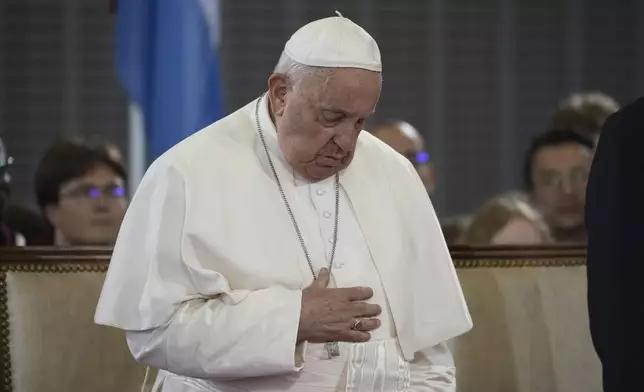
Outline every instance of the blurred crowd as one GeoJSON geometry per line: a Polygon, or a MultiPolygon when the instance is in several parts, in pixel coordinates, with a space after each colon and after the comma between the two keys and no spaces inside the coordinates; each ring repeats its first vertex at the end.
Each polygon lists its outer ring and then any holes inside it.
{"type": "MultiPolygon", "coordinates": [[[[543,126],[544,131],[526,143],[523,162],[517,162],[516,167],[521,169],[522,187],[486,200],[478,210],[467,214],[442,219],[443,232],[449,245],[534,245],[586,243],[584,216],[586,187],[594,150],[604,123],[609,116],[620,109],[616,100],[600,92],[583,92],[573,94],[560,102],[543,126]]],[[[434,173],[431,160],[420,133],[409,124],[402,121],[396,121],[376,127],[373,134],[410,159],[416,166],[419,174],[431,195],[434,189],[434,179],[436,175],[449,176],[449,173],[434,173]]]]}
{"type": "Polygon", "coordinates": [[[78,138],[66,138],[58,141],[47,150],[39,163],[33,180],[34,192],[39,211],[35,211],[19,201],[11,199],[10,176],[12,159],[8,154],[7,148],[0,142],[0,245],[61,246],[77,246],[110,245],[114,243],[127,206],[127,193],[126,189],[127,171],[120,152],[114,145],[108,143],[78,138]]]}
{"type": "MultiPolygon", "coordinates": [[[[554,109],[550,119],[543,124],[544,131],[526,142],[523,162],[516,162],[522,176],[522,188],[508,191],[484,202],[478,210],[462,215],[441,218],[444,235],[449,245],[531,245],[585,242],[584,212],[586,186],[594,149],[604,121],[620,107],[614,99],[600,92],[581,92],[567,97],[554,109]]],[[[10,146],[4,146],[0,139],[0,245],[75,246],[110,245],[114,242],[127,207],[127,171],[120,151],[113,145],[104,141],[65,137],[49,148],[41,159],[33,180],[34,194],[39,210],[35,211],[19,200],[11,200],[11,165],[10,146]]],[[[421,133],[412,124],[400,119],[377,124],[368,131],[406,157],[414,164],[430,196],[434,193],[436,176],[449,176],[449,173],[436,173],[429,149],[421,133]]]]}

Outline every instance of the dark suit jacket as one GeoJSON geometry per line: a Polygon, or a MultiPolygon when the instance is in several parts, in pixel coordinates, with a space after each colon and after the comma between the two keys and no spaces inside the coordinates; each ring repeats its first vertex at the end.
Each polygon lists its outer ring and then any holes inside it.
{"type": "Polygon", "coordinates": [[[644,124],[644,97],[609,118],[603,128],[593,162],[587,190],[586,213],[586,223],[588,234],[588,292],[590,327],[594,345],[603,365],[604,391],[608,392],[644,390],[642,383],[644,375],[644,124]]]}

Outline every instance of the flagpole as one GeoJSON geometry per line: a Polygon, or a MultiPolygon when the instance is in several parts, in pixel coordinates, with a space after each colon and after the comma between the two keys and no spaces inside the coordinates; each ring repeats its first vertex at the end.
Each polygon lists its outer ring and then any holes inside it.
{"type": "Polygon", "coordinates": [[[128,109],[128,187],[130,192],[130,196],[133,196],[146,170],[146,143],[144,119],[138,105],[130,101],[128,109]]]}
{"type": "MultiPolygon", "coordinates": [[[[147,154],[146,147],[145,126],[143,116],[139,108],[135,103],[130,101],[128,105],[128,186],[130,197],[132,197],[141,181],[146,169],[147,154]]],[[[117,10],[118,0],[109,0],[109,9],[112,14],[116,14],[117,10]]]]}

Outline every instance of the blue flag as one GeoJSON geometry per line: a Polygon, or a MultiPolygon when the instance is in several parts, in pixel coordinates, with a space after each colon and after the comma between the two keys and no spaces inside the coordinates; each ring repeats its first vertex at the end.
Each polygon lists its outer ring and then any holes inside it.
{"type": "Polygon", "coordinates": [[[224,114],[218,55],[219,33],[219,0],[119,0],[117,12],[117,73],[130,99],[138,105],[142,112],[145,123],[148,164],[184,138],[221,118],[224,114]]]}

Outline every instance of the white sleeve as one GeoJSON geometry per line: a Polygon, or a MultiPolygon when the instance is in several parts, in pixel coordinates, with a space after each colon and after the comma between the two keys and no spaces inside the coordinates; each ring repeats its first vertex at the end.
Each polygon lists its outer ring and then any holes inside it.
{"type": "Polygon", "coordinates": [[[414,361],[410,362],[410,375],[413,385],[422,385],[424,390],[429,390],[433,392],[456,392],[456,382],[454,361],[447,344],[442,343],[435,346],[428,348],[416,353],[414,361]]]}
{"type": "Polygon", "coordinates": [[[146,365],[180,375],[199,378],[241,378],[288,373],[302,369],[304,362],[304,344],[296,345],[301,294],[280,288],[252,292],[242,304],[231,306],[218,299],[208,300],[193,300],[185,303],[168,324],[151,330],[141,331],[126,331],[127,340],[131,351],[136,360],[146,365]]]}
{"type": "Polygon", "coordinates": [[[148,171],[129,207],[116,243],[95,316],[95,321],[100,324],[116,327],[126,331],[133,356],[142,363],[181,375],[204,378],[232,378],[282,374],[299,370],[302,366],[303,348],[296,345],[301,307],[302,291],[275,286],[253,291],[232,289],[227,278],[211,267],[217,265],[211,253],[198,252],[204,243],[185,234],[188,186],[186,177],[177,166],[157,161],[148,171]]]}

